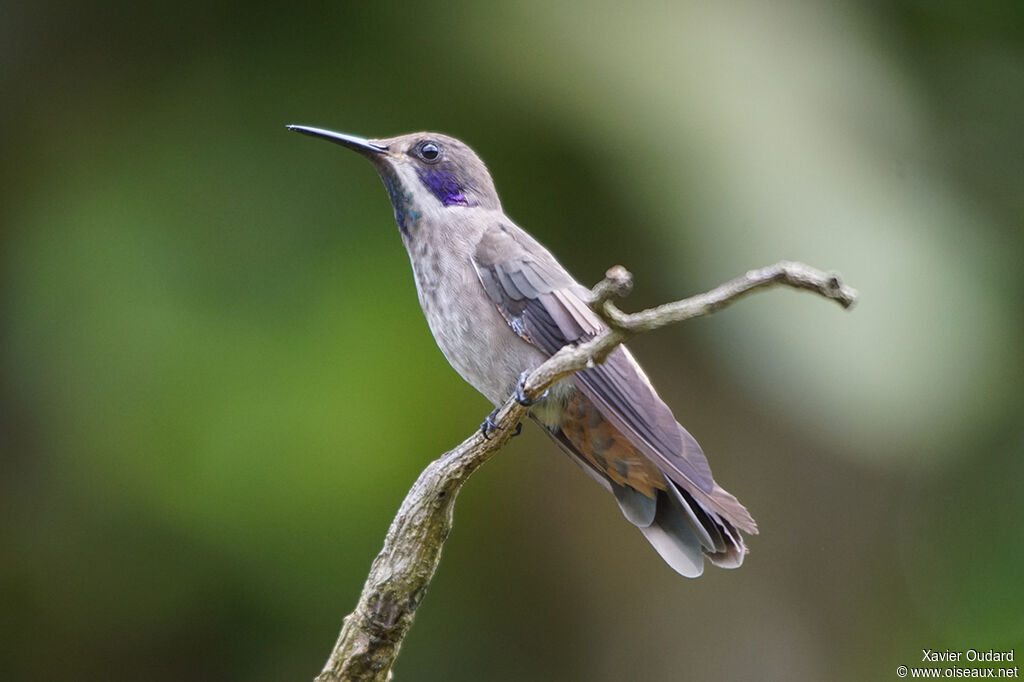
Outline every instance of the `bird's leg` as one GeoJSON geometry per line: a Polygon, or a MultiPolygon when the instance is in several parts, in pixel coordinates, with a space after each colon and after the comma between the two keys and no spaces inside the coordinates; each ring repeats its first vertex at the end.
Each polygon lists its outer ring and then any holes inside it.
{"type": "Polygon", "coordinates": [[[546,390],[540,397],[535,400],[528,400],[525,394],[525,384],[531,370],[524,370],[520,375],[516,386],[515,395],[516,400],[520,405],[527,406],[531,406],[545,399],[549,394],[549,390],[546,390]]]}

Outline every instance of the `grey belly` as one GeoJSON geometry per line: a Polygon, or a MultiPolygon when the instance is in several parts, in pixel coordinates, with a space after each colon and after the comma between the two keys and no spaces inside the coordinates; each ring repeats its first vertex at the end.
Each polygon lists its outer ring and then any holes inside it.
{"type": "Polygon", "coordinates": [[[440,296],[420,290],[420,300],[429,326],[442,352],[455,370],[469,383],[495,405],[503,403],[512,392],[521,373],[525,370],[531,370],[546,360],[546,355],[519,337],[508,325],[498,311],[482,291],[473,291],[471,295],[450,295],[440,296]]]}

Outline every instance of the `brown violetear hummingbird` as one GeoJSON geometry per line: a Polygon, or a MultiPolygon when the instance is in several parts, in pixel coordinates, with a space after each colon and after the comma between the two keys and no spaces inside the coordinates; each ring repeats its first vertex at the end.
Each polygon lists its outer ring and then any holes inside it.
{"type": "MultiPolygon", "coordinates": [[[[360,153],[376,167],[389,194],[403,242],[409,254],[421,307],[440,349],[456,371],[497,407],[514,392],[524,405],[523,383],[530,372],[566,344],[577,344],[603,331],[607,326],[588,304],[589,290],[577,283],[546,249],[505,215],[490,174],[478,156],[461,141],[437,133],[421,133],[371,140],[312,127],[288,126],[291,130],[328,140],[360,153]]],[[[674,417],[628,349],[621,345],[601,364],[557,383],[531,407],[530,416],[583,469],[614,495],[625,517],[636,526],[671,567],[687,578],[701,575],[705,556],[718,567],[740,567],[747,551],[739,530],[755,535],[758,527],[743,505],[715,482],[701,447],[674,417]]],[[[481,427],[486,437],[495,426],[492,413],[481,427]]]]}

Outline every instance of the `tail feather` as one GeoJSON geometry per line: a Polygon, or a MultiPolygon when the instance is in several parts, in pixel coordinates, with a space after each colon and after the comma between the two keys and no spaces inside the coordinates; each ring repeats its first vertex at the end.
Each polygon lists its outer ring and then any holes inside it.
{"type": "Polygon", "coordinates": [[[757,525],[745,507],[732,495],[716,484],[710,494],[695,488],[685,488],[684,492],[688,493],[698,506],[702,507],[714,516],[732,526],[753,535],[758,533],[757,525]]]}
{"type": "Polygon", "coordinates": [[[644,536],[669,566],[684,577],[695,578],[702,575],[704,566],[702,544],[687,514],[676,505],[666,504],[670,499],[663,493],[659,493],[658,513],[651,525],[640,529],[644,536]]]}
{"type": "Polygon", "coordinates": [[[707,510],[698,503],[685,491],[672,486],[671,489],[678,494],[678,500],[682,506],[689,507],[698,519],[698,523],[708,532],[712,539],[712,544],[704,546],[704,552],[708,559],[715,565],[722,568],[736,568],[741,565],[745,556],[748,551],[740,534],[730,522],[707,510]]]}
{"type": "Polygon", "coordinates": [[[632,524],[642,528],[650,526],[655,521],[658,506],[656,497],[652,498],[627,485],[621,485],[609,480],[611,488],[623,514],[632,524]]]}
{"type": "Polygon", "coordinates": [[[561,429],[546,427],[545,432],[591,476],[614,495],[624,516],[639,529],[662,558],[680,575],[693,578],[702,575],[705,558],[721,568],[736,568],[742,564],[747,549],[737,527],[756,534],[757,528],[746,509],[730,494],[715,484],[711,494],[698,490],[687,490],[665,478],[664,489],[654,490],[653,497],[613,480],[589,457],[585,456],[561,429]]]}

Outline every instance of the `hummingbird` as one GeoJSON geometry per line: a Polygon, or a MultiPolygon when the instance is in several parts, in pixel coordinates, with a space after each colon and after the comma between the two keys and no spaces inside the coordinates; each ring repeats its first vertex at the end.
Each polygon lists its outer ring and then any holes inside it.
{"type": "MultiPolygon", "coordinates": [[[[288,129],[332,142],[361,154],[373,164],[385,185],[411,264],[419,300],[438,347],[454,369],[496,407],[514,393],[522,404],[530,406],[529,415],[581,468],[613,495],[626,519],[635,525],[671,568],[687,578],[702,575],[705,557],[714,565],[731,569],[741,565],[748,550],[740,533],[757,534],[757,525],[743,505],[715,482],[702,448],[674,416],[629,350],[620,345],[600,364],[558,382],[536,401],[528,402],[522,388],[529,373],[565,345],[581,343],[607,329],[605,322],[588,306],[589,290],[577,282],[545,247],[505,215],[489,171],[476,153],[461,141],[442,134],[424,132],[373,140],[314,127],[289,125],[288,129]]],[[[486,438],[495,427],[494,410],[481,427],[486,438]]]]}

